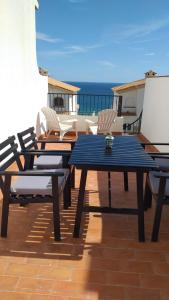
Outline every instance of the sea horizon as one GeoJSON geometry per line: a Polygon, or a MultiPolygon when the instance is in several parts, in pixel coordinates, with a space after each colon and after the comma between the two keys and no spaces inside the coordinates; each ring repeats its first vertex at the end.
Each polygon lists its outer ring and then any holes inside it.
{"type": "Polygon", "coordinates": [[[79,108],[78,113],[81,114],[98,114],[99,110],[109,109],[113,107],[113,98],[114,94],[112,90],[113,87],[116,86],[120,85],[123,83],[103,82],[84,82],[72,81],[68,81],[66,82],[70,84],[76,86],[80,88],[80,91],[78,91],[77,102],[79,104],[79,108]]]}
{"type": "Polygon", "coordinates": [[[79,90],[78,94],[84,94],[86,93],[89,94],[98,94],[112,95],[114,94],[112,90],[113,87],[120,85],[124,84],[123,83],[105,82],[80,81],[64,81],[69,84],[74,85],[80,88],[80,92],[79,90]]]}

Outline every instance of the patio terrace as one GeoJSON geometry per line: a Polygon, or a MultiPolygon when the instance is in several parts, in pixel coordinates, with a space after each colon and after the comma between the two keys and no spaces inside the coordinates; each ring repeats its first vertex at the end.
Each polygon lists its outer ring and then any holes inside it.
{"type": "MultiPolygon", "coordinates": [[[[93,213],[86,213],[82,223],[83,233],[79,239],[73,239],[72,234],[80,176],[80,172],[76,170],[76,185],[72,193],[72,207],[61,212],[62,217],[61,228],[62,242],[54,242],[52,232],[52,213],[50,204],[35,204],[22,207],[13,205],[10,209],[8,236],[5,240],[0,237],[0,299],[7,300],[31,300],[53,300],[83,300],[87,299],[98,300],[169,300],[169,213],[165,206],[160,231],[160,240],[157,244],[150,242],[150,237],[154,214],[153,208],[145,212],[145,221],[146,243],[138,243],[137,216],[99,214],[93,213]]],[[[113,201],[115,205],[132,207],[136,206],[136,189],[135,178],[134,174],[129,174],[129,192],[124,192],[123,185],[123,176],[119,173],[112,173],[113,201]]],[[[95,205],[104,204],[107,197],[107,174],[102,172],[89,172],[87,183],[86,201],[94,203],[95,205]]],[[[64,145],[57,144],[56,149],[60,148],[64,145]]],[[[63,148],[69,148],[67,144],[63,148]]]]}

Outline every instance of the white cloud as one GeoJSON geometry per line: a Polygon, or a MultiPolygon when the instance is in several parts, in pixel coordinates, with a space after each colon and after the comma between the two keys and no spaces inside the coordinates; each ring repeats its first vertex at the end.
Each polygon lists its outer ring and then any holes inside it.
{"type": "Polygon", "coordinates": [[[86,46],[87,49],[94,49],[104,47],[104,45],[100,44],[94,44],[92,45],[86,46]]]}
{"type": "Polygon", "coordinates": [[[78,53],[80,54],[85,53],[93,49],[100,48],[98,47],[103,47],[103,46],[98,44],[94,44],[92,45],[85,46],[77,45],[73,45],[65,47],[63,48],[65,49],[59,50],[55,50],[44,52],[42,53],[50,56],[69,56],[74,54],[78,54],[78,53]]]}
{"type": "Polygon", "coordinates": [[[50,51],[41,51],[40,54],[45,55],[49,56],[47,57],[52,56],[68,56],[69,54],[69,52],[68,51],[60,50],[54,50],[50,51]]]}
{"type": "Polygon", "coordinates": [[[144,39],[135,40],[130,43],[135,44],[140,44],[145,43],[143,44],[148,43],[150,43],[155,41],[159,41],[160,39],[160,37],[156,38],[148,38],[146,39],[142,38],[144,39]]]}
{"type": "Polygon", "coordinates": [[[109,67],[114,68],[115,66],[111,61],[105,60],[100,60],[102,61],[98,61],[98,63],[106,67],[109,67]]]}
{"type": "Polygon", "coordinates": [[[73,46],[68,46],[65,48],[69,50],[67,51],[70,53],[81,53],[86,52],[86,47],[75,45],[71,45],[73,46]]]}
{"type": "MultiPolygon", "coordinates": [[[[154,32],[155,32],[165,27],[169,27],[169,17],[157,20],[153,20],[150,22],[149,22],[142,24],[117,24],[114,27],[112,32],[109,32],[109,34],[114,40],[114,42],[119,42],[117,41],[132,39],[136,39],[136,41],[137,43],[138,39],[137,41],[138,38],[142,38],[147,36],[154,32]]],[[[144,42],[147,40],[141,41],[139,40],[139,42],[144,42]]],[[[134,42],[133,40],[131,41],[134,42]]]]}
{"type": "Polygon", "coordinates": [[[36,34],[36,39],[47,42],[51,43],[55,43],[63,41],[62,39],[56,38],[52,38],[48,35],[44,33],[38,32],[36,34]]]}
{"type": "Polygon", "coordinates": [[[156,54],[154,52],[150,52],[145,54],[147,56],[154,56],[156,54]]]}
{"type": "Polygon", "coordinates": [[[80,53],[89,51],[89,50],[98,48],[103,47],[101,44],[94,44],[85,46],[75,45],[67,46],[66,49],[69,49],[71,53],[80,53]]]}

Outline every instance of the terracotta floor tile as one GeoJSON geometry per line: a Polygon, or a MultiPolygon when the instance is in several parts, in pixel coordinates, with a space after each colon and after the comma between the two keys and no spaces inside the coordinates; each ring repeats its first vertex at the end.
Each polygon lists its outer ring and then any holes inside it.
{"type": "Polygon", "coordinates": [[[90,283],[97,283],[104,284],[108,283],[106,281],[107,270],[91,270],[89,275],[89,271],[90,270],[86,269],[80,270],[79,268],[78,273],[77,270],[74,270],[73,273],[72,280],[76,282],[89,282],[88,277],[89,276],[90,276],[90,283]]]}
{"type": "Polygon", "coordinates": [[[103,270],[120,271],[122,269],[121,266],[121,262],[120,260],[116,260],[107,258],[92,258],[92,264],[90,264],[90,269],[97,270],[103,270]]]}
{"type": "Polygon", "coordinates": [[[165,262],[166,260],[164,253],[160,252],[146,251],[138,251],[136,250],[135,254],[135,258],[138,260],[143,261],[147,261],[151,262],[156,261],[165,262]]]}
{"type": "Polygon", "coordinates": [[[160,290],[161,300],[168,300],[169,298],[169,289],[162,289],[160,290]]]}
{"type": "Polygon", "coordinates": [[[0,299],[5,300],[28,300],[30,299],[30,295],[25,293],[25,294],[14,292],[0,292],[0,299]]]}
{"type": "Polygon", "coordinates": [[[64,297],[51,295],[43,294],[30,294],[30,300],[68,300],[64,297]]]}
{"type": "Polygon", "coordinates": [[[153,265],[154,271],[156,274],[163,275],[169,275],[169,263],[154,263],[153,265]]]}
{"type": "Polygon", "coordinates": [[[122,260],[120,263],[120,270],[124,272],[139,273],[149,274],[153,274],[154,273],[153,268],[153,263],[149,262],[144,262],[140,261],[142,262],[136,260],[132,261],[130,261],[122,260]]]}
{"type": "Polygon", "coordinates": [[[69,297],[67,298],[66,296],[65,300],[84,300],[84,298],[82,298],[80,297],[81,298],[77,297],[79,298],[75,297],[69,297]]]}
{"type": "Polygon", "coordinates": [[[113,285],[128,286],[140,286],[140,284],[139,275],[137,274],[128,273],[116,272],[107,271],[107,284],[113,285]]]}
{"type": "Polygon", "coordinates": [[[17,285],[17,290],[24,292],[35,292],[40,293],[46,292],[44,293],[49,293],[52,288],[52,287],[54,283],[52,280],[36,279],[37,278],[21,277],[17,285]]]}
{"type": "Polygon", "coordinates": [[[111,285],[100,286],[94,285],[96,286],[89,286],[89,287],[94,289],[98,291],[98,295],[97,300],[124,300],[125,298],[125,292],[124,287],[113,285],[115,286],[111,285]]]}
{"type": "Polygon", "coordinates": [[[73,283],[65,282],[55,283],[55,293],[58,295],[59,294],[63,296],[67,296],[76,298],[89,299],[95,300],[99,299],[112,300],[114,299],[119,300],[124,300],[124,290],[122,287],[106,285],[102,285],[94,283],[92,284],[90,283],[86,285],[84,283],[82,284],[71,282],[73,283]]]}
{"type": "Polygon", "coordinates": [[[127,288],[126,291],[127,298],[125,299],[130,300],[163,300],[161,299],[160,290],[151,289],[135,288],[127,288]]]}
{"type": "Polygon", "coordinates": [[[76,297],[84,297],[84,298],[88,296],[88,289],[85,289],[85,283],[81,284],[73,282],[58,282],[56,280],[52,288],[52,294],[56,294],[57,295],[71,297],[71,296],[76,297]]]}
{"type": "Polygon", "coordinates": [[[6,270],[8,267],[9,263],[4,261],[0,261],[0,275],[5,275],[6,274],[6,270]]]}
{"type": "Polygon", "coordinates": [[[169,286],[169,276],[155,275],[154,276],[150,275],[140,275],[140,277],[141,287],[146,288],[163,289],[167,289],[169,286]]]}
{"type": "Polygon", "coordinates": [[[35,276],[37,274],[38,270],[37,266],[36,265],[28,264],[29,263],[25,264],[21,264],[17,263],[18,264],[14,263],[16,264],[13,263],[10,263],[7,268],[5,273],[7,274],[5,275],[9,275],[26,276],[35,276]]]}
{"type": "Polygon", "coordinates": [[[44,261],[44,259],[32,258],[26,258],[26,263],[29,264],[34,264],[40,266],[46,265],[44,266],[48,265],[46,266],[51,266],[53,264],[53,260],[49,259],[45,259],[44,261]]]}
{"type": "Polygon", "coordinates": [[[59,267],[56,266],[54,267],[43,266],[39,267],[36,274],[38,278],[50,279],[61,280],[71,280],[72,278],[72,272],[71,268],[59,267]]]}
{"type": "Polygon", "coordinates": [[[10,291],[14,290],[18,281],[18,277],[14,276],[4,276],[6,275],[2,276],[1,274],[0,279],[0,291],[6,290],[10,291]]]}

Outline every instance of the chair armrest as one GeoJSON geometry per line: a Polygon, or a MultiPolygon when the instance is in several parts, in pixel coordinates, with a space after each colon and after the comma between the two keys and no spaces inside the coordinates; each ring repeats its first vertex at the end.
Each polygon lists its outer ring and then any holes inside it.
{"type": "Polygon", "coordinates": [[[43,171],[35,170],[27,170],[25,171],[0,171],[0,175],[3,176],[7,175],[12,176],[64,176],[64,172],[62,172],[55,170],[41,170],[43,171]]]}
{"type": "Polygon", "coordinates": [[[77,123],[78,120],[76,119],[67,119],[69,120],[64,120],[60,121],[60,126],[62,130],[62,126],[66,126],[64,125],[68,126],[72,126],[72,129],[76,129],[77,123]]]}
{"type": "Polygon", "coordinates": [[[157,153],[153,152],[146,152],[153,158],[162,158],[166,159],[164,158],[169,158],[169,153],[167,152],[161,152],[157,153]]]}
{"type": "MultiPolygon", "coordinates": [[[[48,140],[44,139],[42,140],[38,140],[37,143],[45,144],[49,144],[47,143],[51,144],[55,143],[53,144],[57,143],[55,144],[60,143],[66,143],[75,144],[75,141],[71,140],[63,140],[65,141],[61,140],[48,140]]],[[[50,151],[49,149],[48,151],[50,151]]]]}
{"type": "Polygon", "coordinates": [[[88,125],[97,125],[98,123],[88,119],[85,119],[86,123],[88,123],[88,125]]]}
{"type": "MultiPolygon", "coordinates": [[[[169,168],[166,168],[166,172],[157,172],[157,174],[154,175],[156,178],[166,178],[166,179],[169,179],[169,173],[168,172],[169,172],[169,168]],[[158,174],[158,173],[160,173],[158,174]],[[168,172],[167,172],[168,171],[168,172]]],[[[160,171],[162,170],[160,169],[160,171]]],[[[165,170],[164,170],[165,171],[165,170]]]]}
{"type": "Polygon", "coordinates": [[[71,150],[25,150],[20,152],[21,155],[25,155],[29,156],[30,154],[30,156],[41,155],[47,156],[51,155],[56,156],[54,155],[63,156],[69,157],[71,154],[71,150]]]}
{"type": "Polygon", "coordinates": [[[73,123],[79,121],[76,119],[70,119],[66,120],[62,120],[61,123],[73,123]]]}

